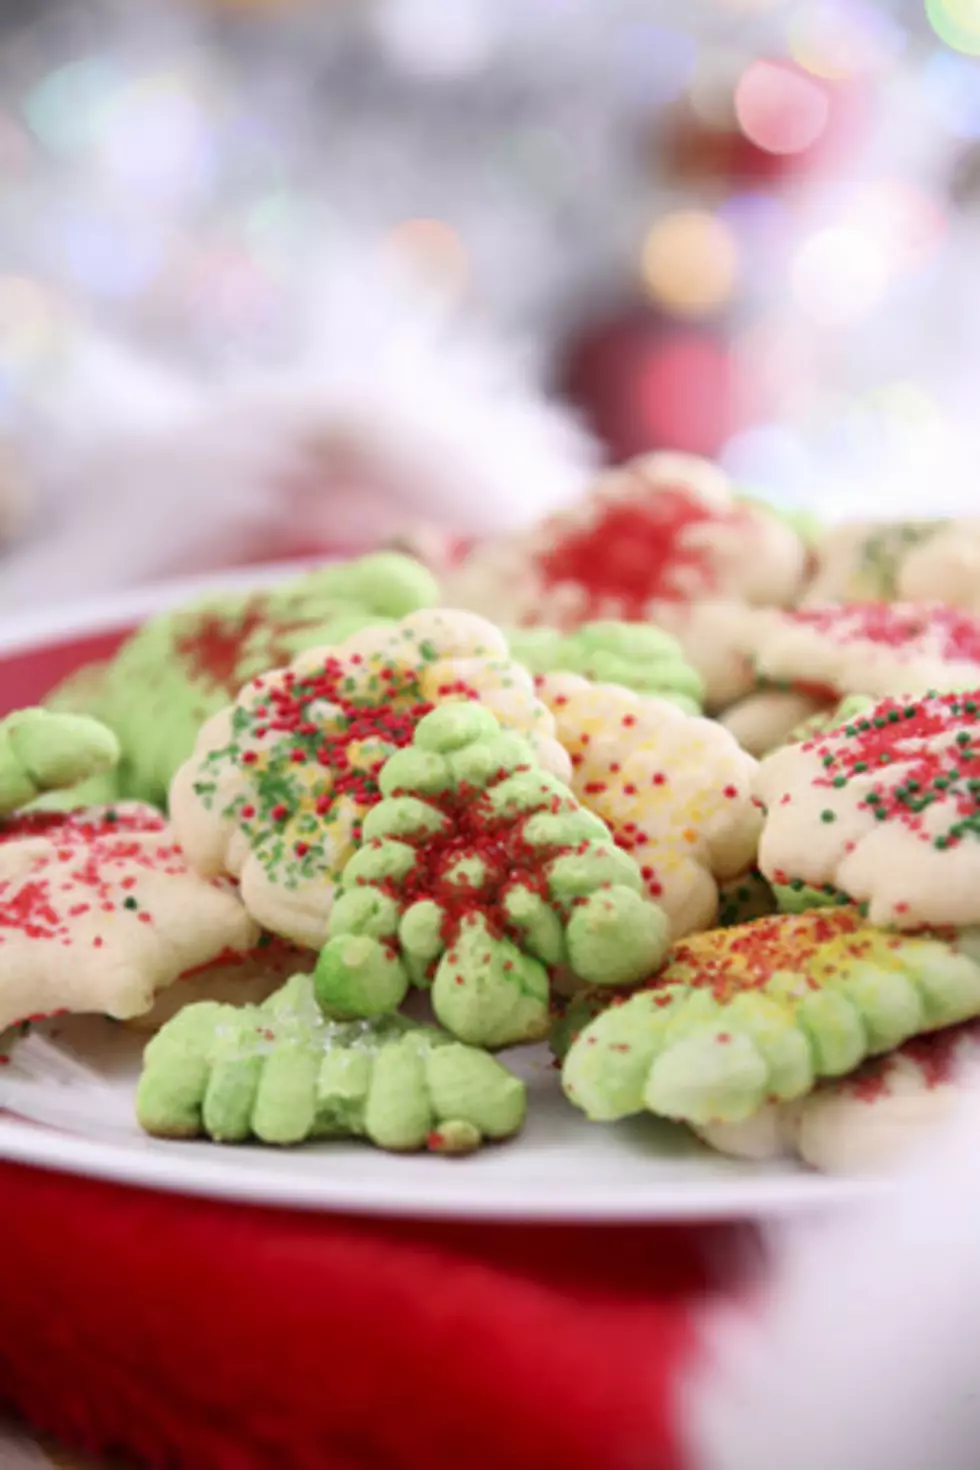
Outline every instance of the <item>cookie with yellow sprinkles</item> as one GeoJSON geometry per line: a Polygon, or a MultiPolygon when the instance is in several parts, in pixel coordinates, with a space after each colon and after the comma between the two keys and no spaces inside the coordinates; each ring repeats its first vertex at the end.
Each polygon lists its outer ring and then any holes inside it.
{"type": "Polygon", "coordinates": [[[243,903],[267,930],[297,944],[319,949],[326,937],[329,913],[343,867],[360,843],[365,815],[380,798],[378,774],[389,756],[410,743],[420,719],[444,702],[478,701],[506,727],[525,734],[539,762],[562,780],[569,775],[569,758],[554,736],[554,719],[536,696],[531,674],[509,658],[506,641],[494,626],[471,614],[438,609],[419,611],[387,627],[365,629],[339,644],[302,653],[292,664],[251,681],[236,702],[202,727],[193,756],[178,771],[170,791],[171,818],[188,861],[205,876],[226,874],[240,879],[243,903]]]}
{"type": "Polygon", "coordinates": [[[846,1076],[869,1057],[893,1051],[912,1037],[980,1016],[980,967],[976,933],[923,933],[913,936],[874,927],[853,907],[763,918],[735,928],[698,935],[674,947],[665,966],[649,986],[611,1004],[575,1034],[562,1066],[565,1095],[595,1121],[609,1121],[645,1111],[697,1127],[746,1122],[772,1103],[788,1103],[810,1094],[821,1079],[846,1076]]]}
{"type": "Polygon", "coordinates": [[[753,863],[762,819],[751,795],[756,763],[721,725],[703,718],[687,715],[666,701],[568,674],[539,678],[536,690],[555,718],[559,738],[572,757],[572,786],[580,801],[607,823],[619,844],[636,859],[652,897],[667,911],[674,939],[714,924],[719,910],[719,884],[743,874],[753,863]]]}
{"type": "Polygon", "coordinates": [[[760,869],[773,884],[835,890],[867,908],[871,922],[907,930],[927,925],[966,928],[980,923],[980,695],[980,691],[884,699],[838,729],[775,753],[759,765],[754,790],[767,811],[758,854],[760,869]]]}

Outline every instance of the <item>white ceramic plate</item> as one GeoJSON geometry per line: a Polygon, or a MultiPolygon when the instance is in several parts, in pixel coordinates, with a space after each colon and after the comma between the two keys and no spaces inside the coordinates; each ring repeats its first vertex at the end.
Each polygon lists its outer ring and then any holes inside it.
{"type": "MultiPolygon", "coordinates": [[[[530,1098],[528,1125],[520,1139],[461,1160],[426,1157],[395,1157],[355,1144],[319,1144],[288,1151],[151,1140],[140,1132],[133,1117],[133,1094],[142,1042],[136,1032],[97,1018],[67,1018],[47,1025],[13,1047],[9,1063],[0,1072],[0,1158],[164,1190],[280,1206],[406,1215],[529,1220],[658,1221],[736,1218],[837,1205],[865,1194],[872,1185],[820,1178],[792,1164],[750,1165],[721,1158],[695,1142],[686,1131],[645,1117],[611,1127],[591,1125],[565,1103],[546,1048],[515,1050],[503,1058],[528,1081],[530,1098]]],[[[72,642],[127,624],[209,586],[269,583],[274,568],[199,582],[168,585],[21,622],[9,621],[0,631],[0,693],[3,689],[4,663],[34,650],[39,676],[54,657],[62,674],[72,642]]]]}

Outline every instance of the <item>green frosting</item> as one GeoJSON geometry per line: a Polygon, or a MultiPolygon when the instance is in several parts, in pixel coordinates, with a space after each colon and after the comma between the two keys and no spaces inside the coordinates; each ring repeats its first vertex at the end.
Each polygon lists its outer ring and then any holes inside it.
{"type": "Polygon", "coordinates": [[[745,1121],[770,1101],[787,1101],[806,1095],[823,1078],[847,1075],[869,1057],[896,1049],[914,1035],[962,1022],[980,1014],[980,966],[976,933],[955,941],[939,935],[900,936],[870,927],[853,907],[825,915],[814,913],[760,920],[736,930],[696,936],[677,947],[655,986],[616,1000],[596,1015],[602,996],[577,997],[562,1020],[556,1045],[566,1050],[561,1074],[566,1095],[593,1120],[612,1120],[643,1111],[694,1125],[745,1121]]]}
{"type": "Polygon", "coordinates": [[[418,1025],[400,1016],[341,1022],[326,1020],[314,997],[310,977],[297,975],[263,1005],[241,1007],[204,1002],[185,1007],[146,1046],[136,1105],[140,1125],[151,1134],[178,1139],[206,1135],[217,1142],[259,1141],[284,1146],[317,1139],[359,1137],[390,1151],[428,1150],[450,1154],[471,1152],[485,1140],[504,1139],[520,1131],[526,1112],[526,1087],[486,1052],[459,1043],[437,1028],[418,1025]]]}
{"type": "Polygon", "coordinates": [[[508,635],[512,656],[536,675],[565,672],[581,675],[595,682],[616,684],[637,692],[670,700],[689,714],[701,713],[705,689],[700,674],[687,662],[676,639],[649,624],[607,620],[587,623],[568,635],[547,627],[513,630],[508,635]]]}
{"type": "Polygon", "coordinates": [[[614,843],[604,823],[584,808],[561,782],[538,766],[532,749],[520,735],[502,730],[491,713],[476,702],[453,702],[435,709],[417,724],[412,745],[389,757],[379,776],[382,799],[364,818],[363,845],[347,863],[316,972],[316,992],[325,1011],[336,1016],[383,1014],[399,1006],[411,985],[429,987],[439,1023],[462,1041],[495,1047],[536,1039],[548,1032],[551,972],[560,971],[597,985],[636,983],[659,965],[668,944],[668,923],[663,911],[650,900],[635,862],[614,843]]]}
{"type": "Polygon", "coordinates": [[[56,689],[51,702],[62,708],[71,705],[102,720],[118,735],[122,750],[118,785],[112,797],[136,797],[164,807],[172,775],[191,753],[201,724],[229,704],[249,679],[288,662],[307,648],[339,642],[366,626],[390,621],[438,602],[438,587],[427,570],[406,556],[386,552],[324,567],[260,593],[217,593],[191,605],[152,618],[122,645],[115,658],[96,675],[56,689]]]}
{"type": "Polygon", "coordinates": [[[45,792],[58,791],[90,778],[97,781],[112,770],[119,758],[119,744],[113,732],[91,718],[72,714],[53,713],[41,708],[25,708],[0,721],[0,814],[34,803],[45,792]]]}

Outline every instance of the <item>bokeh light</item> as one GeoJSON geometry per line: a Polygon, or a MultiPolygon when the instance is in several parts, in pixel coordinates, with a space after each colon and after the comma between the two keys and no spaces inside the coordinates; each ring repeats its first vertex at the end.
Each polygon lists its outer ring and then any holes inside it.
{"type": "Polygon", "coordinates": [[[823,229],[805,241],[794,257],[791,276],[793,293],[802,311],[815,323],[823,326],[838,327],[854,323],[873,309],[884,295],[888,282],[887,247],[867,233],[852,226],[842,225],[823,229]]]}
{"type": "Polygon", "coordinates": [[[624,89],[641,104],[653,107],[661,106],[682,96],[692,77],[697,63],[698,50],[693,37],[679,30],[667,28],[650,22],[636,22],[623,27],[617,36],[618,68],[624,89]]]}
{"type": "Polygon", "coordinates": [[[142,84],[120,93],[101,113],[99,129],[100,156],[103,166],[116,183],[152,197],[174,198],[204,192],[210,180],[213,160],[213,141],[207,120],[194,100],[188,96],[177,76],[164,74],[146,79],[142,84]]]}
{"type": "Polygon", "coordinates": [[[948,132],[958,138],[971,139],[980,137],[980,65],[975,61],[944,49],[936,49],[922,68],[922,93],[934,115],[948,132]]]}
{"type": "Polygon", "coordinates": [[[825,80],[840,81],[867,74],[892,63],[906,45],[906,35],[896,21],[884,11],[857,0],[813,0],[790,16],[787,37],[789,52],[795,62],[806,71],[825,80]]]}
{"type": "Polygon", "coordinates": [[[451,295],[459,294],[466,286],[469,274],[469,262],[466,250],[456,231],[441,220],[420,218],[405,221],[394,228],[388,236],[389,247],[423,277],[427,283],[451,295]]]}
{"type": "Polygon", "coordinates": [[[829,100],[826,90],[815,80],[789,65],[769,60],[756,60],[746,68],[736,85],[734,102],[736,117],[745,135],[761,149],[776,154],[792,154],[805,151],[817,141],[825,129],[829,115],[829,100]]]}
{"type": "Polygon", "coordinates": [[[926,14],[933,28],[942,41],[954,49],[971,56],[980,56],[980,0],[925,0],[926,14]]]}
{"type": "Polygon", "coordinates": [[[25,100],[24,111],[29,127],[43,145],[55,153],[75,154],[88,147],[98,126],[100,114],[120,80],[118,70],[107,56],[97,55],[83,58],[49,73],[34,87],[25,100]]]}
{"type": "Polygon", "coordinates": [[[30,365],[44,358],[58,341],[61,325],[61,314],[51,294],[33,279],[12,275],[0,275],[0,368],[8,371],[30,365]]]}
{"type": "Polygon", "coordinates": [[[722,466],[736,482],[788,501],[802,502],[812,495],[817,481],[817,471],[811,454],[799,436],[781,424],[760,424],[745,429],[731,437],[721,449],[719,457],[722,466]]]}
{"type": "Polygon", "coordinates": [[[701,210],[684,210],[669,215],[651,228],[645,240],[642,256],[642,275],[646,289],[658,304],[674,314],[685,316],[702,316],[717,311],[731,299],[739,273],[738,249],[732,232],[722,219],[701,210]]]}

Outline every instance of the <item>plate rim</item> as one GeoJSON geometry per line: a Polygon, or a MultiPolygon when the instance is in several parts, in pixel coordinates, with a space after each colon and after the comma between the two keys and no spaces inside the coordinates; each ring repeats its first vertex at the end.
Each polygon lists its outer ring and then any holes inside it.
{"type": "MultiPolygon", "coordinates": [[[[387,1179],[352,1179],[281,1172],[248,1162],[240,1168],[213,1169],[211,1149],[203,1144],[200,1161],[170,1154],[164,1142],[146,1138],[137,1150],[118,1143],[76,1135],[0,1111],[0,1160],[158,1192],[256,1206],[334,1214],[558,1226],[579,1223],[610,1226],[719,1223],[792,1217],[864,1202],[888,1189],[891,1181],[796,1174],[722,1178],[665,1186],[663,1182],[627,1196],[617,1196],[611,1212],[600,1191],[583,1184],[581,1194],[519,1198],[516,1193],[479,1198],[414,1183],[404,1186],[387,1179]]],[[[434,1160],[447,1181],[467,1164],[464,1160],[434,1160]]]]}

